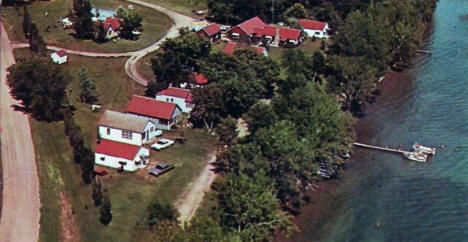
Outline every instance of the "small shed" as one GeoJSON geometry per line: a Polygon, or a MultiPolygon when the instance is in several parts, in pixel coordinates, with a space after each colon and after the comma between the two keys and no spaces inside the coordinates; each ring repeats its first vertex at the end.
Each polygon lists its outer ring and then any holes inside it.
{"type": "Polygon", "coordinates": [[[51,56],[51,58],[53,62],[58,64],[62,64],[67,62],[67,54],[65,50],[60,50],[60,51],[52,53],[51,56]]]}

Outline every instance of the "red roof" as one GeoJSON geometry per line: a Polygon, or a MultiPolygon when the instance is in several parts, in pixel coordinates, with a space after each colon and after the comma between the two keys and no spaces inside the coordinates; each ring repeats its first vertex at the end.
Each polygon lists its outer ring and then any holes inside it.
{"type": "Polygon", "coordinates": [[[121,23],[120,19],[114,18],[107,18],[105,22],[104,20],[103,26],[104,24],[104,29],[109,29],[109,27],[112,27],[113,30],[117,30],[120,29],[121,23]]]}
{"type": "Polygon", "coordinates": [[[134,95],[130,103],[127,108],[127,112],[153,118],[157,118],[161,119],[170,120],[176,108],[178,108],[176,104],[159,101],[155,100],[156,99],[135,95],[134,95]]]}
{"type": "Polygon", "coordinates": [[[215,35],[219,33],[220,31],[220,26],[218,24],[214,23],[205,27],[201,30],[199,31],[204,31],[209,37],[210,35],[210,37],[215,35]]]}
{"type": "Polygon", "coordinates": [[[238,45],[234,42],[229,42],[231,43],[228,43],[225,47],[223,51],[224,54],[228,55],[232,55],[234,52],[237,46],[238,45]]]}
{"type": "Polygon", "coordinates": [[[300,19],[298,22],[304,29],[317,30],[323,31],[327,23],[326,22],[322,22],[313,20],[305,19],[300,19]]]}
{"type": "Polygon", "coordinates": [[[110,141],[108,140],[101,140],[100,144],[96,147],[95,153],[96,153],[122,158],[129,160],[134,160],[140,149],[140,147],[138,146],[123,143],[110,141]]]}
{"type": "Polygon", "coordinates": [[[276,32],[277,28],[273,26],[266,26],[264,27],[255,27],[254,29],[255,33],[259,36],[267,36],[274,37],[276,36],[276,32]]]}
{"type": "Polygon", "coordinates": [[[175,97],[185,99],[185,101],[190,102],[192,101],[192,95],[190,91],[191,90],[179,88],[170,87],[166,89],[157,93],[157,95],[163,95],[175,97]]]}
{"type": "Polygon", "coordinates": [[[294,29],[280,28],[280,40],[283,41],[290,40],[294,40],[298,41],[300,37],[302,32],[300,30],[294,29]]]}
{"type": "Polygon", "coordinates": [[[65,50],[61,50],[57,52],[57,55],[60,57],[66,56],[67,54],[65,50]]]}
{"type": "Polygon", "coordinates": [[[267,26],[268,25],[264,22],[258,17],[254,17],[238,25],[239,27],[245,31],[248,35],[253,35],[251,34],[255,33],[255,28],[262,28],[267,26]]]}
{"type": "Polygon", "coordinates": [[[199,73],[198,74],[193,72],[190,75],[190,79],[200,85],[203,85],[208,84],[209,81],[208,80],[203,74],[199,73]]]}

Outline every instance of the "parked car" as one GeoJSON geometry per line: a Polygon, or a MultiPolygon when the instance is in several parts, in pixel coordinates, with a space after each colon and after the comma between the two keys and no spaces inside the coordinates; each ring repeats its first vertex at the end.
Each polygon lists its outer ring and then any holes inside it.
{"type": "Polygon", "coordinates": [[[108,171],[104,169],[99,169],[95,171],[95,174],[100,176],[104,176],[108,174],[108,171]]]}
{"type": "Polygon", "coordinates": [[[159,163],[156,167],[150,170],[149,173],[149,174],[153,175],[157,177],[173,169],[174,167],[173,165],[165,163],[159,163]]]}
{"type": "Polygon", "coordinates": [[[151,144],[151,149],[153,149],[159,151],[168,147],[174,144],[174,141],[168,139],[162,138],[157,141],[157,142],[152,145],[151,144]]]}

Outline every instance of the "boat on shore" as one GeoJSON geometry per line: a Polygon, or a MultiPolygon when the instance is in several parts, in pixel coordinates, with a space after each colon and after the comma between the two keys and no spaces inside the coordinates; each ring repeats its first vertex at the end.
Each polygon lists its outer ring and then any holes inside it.
{"type": "Polygon", "coordinates": [[[416,151],[418,151],[424,154],[429,155],[435,155],[436,153],[436,148],[427,147],[419,144],[417,142],[413,145],[413,149],[416,151]]]}
{"type": "Polygon", "coordinates": [[[402,153],[404,157],[410,160],[420,162],[426,162],[427,160],[427,155],[421,152],[404,152],[402,153]]]}

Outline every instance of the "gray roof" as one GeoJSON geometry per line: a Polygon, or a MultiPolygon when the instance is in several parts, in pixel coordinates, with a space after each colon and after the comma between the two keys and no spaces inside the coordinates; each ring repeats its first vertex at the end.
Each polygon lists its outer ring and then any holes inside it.
{"type": "Polygon", "coordinates": [[[114,128],[122,130],[128,130],[142,133],[148,122],[152,122],[147,118],[134,115],[128,114],[107,110],[106,110],[99,121],[98,126],[104,126],[114,128]]]}

